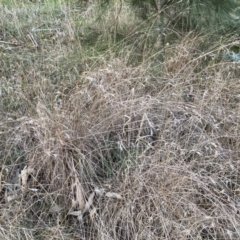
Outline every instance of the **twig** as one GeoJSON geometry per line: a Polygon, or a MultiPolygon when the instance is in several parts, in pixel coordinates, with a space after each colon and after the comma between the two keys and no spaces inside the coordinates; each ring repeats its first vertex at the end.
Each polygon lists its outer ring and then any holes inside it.
{"type": "Polygon", "coordinates": [[[30,39],[35,47],[38,48],[39,46],[39,45],[35,39],[32,33],[30,31],[27,35],[30,39]]]}
{"type": "Polygon", "coordinates": [[[15,42],[10,42],[4,41],[0,41],[0,43],[4,44],[8,44],[18,46],[22,44],[23,43],[15,42]]]}

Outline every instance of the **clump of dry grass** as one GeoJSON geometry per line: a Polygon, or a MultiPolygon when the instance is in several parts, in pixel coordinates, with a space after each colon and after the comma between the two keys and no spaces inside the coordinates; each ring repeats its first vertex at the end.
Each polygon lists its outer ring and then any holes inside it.
{"type": "MultiPolygon", "coordinates": [[[[165,49],[165,61],[159,64],[152,57],[135,67],[129,66],[127,56],[133,53],[130,48],[124,48],[125,56],[117,58],[111,53],[103,54],[95,60],[83,53],[84,59],[76,57],[76,50],[82,50],[83,46],[77,43],[77,28],[71,18],[66,21],[73,30],[74,42],[64,35],[66,42],[60,37],[56,41],[56,45],[46,44],[46,57],[34,66],[33,72],[27,72],[21,79],[20,69],[33,67],[28,61],[24,62],[21,57],[28,51],[27,47],[17,50],[16,78],[9,78],[6,68],[3,75],[10,82],[0,82],[3,93],[1,102],[3,119],[0,123],[1,189],[1,220],[0,237],[6,239],[175,239],[239,239],[239,213],[239,126],[240,122],[239,109],[240,94],[238,77],[239,65],[217,61],[214,55],[229,45],[218,43],[208,51],[202,52],[198,45],[204,42],[204,36],[194,36],[190,35],[174,46],[165,49]],[[82,68],[80,72],[78,58],[82,68]]],[[[8,51],[4,62],[14,64],[8,51]]],[[[37,58],[36,52],[29,55],[37,58]]]]}

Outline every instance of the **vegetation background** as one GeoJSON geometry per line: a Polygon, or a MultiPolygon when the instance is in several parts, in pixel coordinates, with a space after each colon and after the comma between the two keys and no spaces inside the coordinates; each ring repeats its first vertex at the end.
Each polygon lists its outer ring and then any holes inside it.
{"type": "Polygon", "coordinates": [[[138,0],[124,1],[34,0],[0,0],[0,213],[0,239],[97,239],[101,240],[166,239],[173,240],[240,239],[240,76],[239,1],[211,0],[207,1],[193,0],[180,1],[170,0],[142,1],[138,0]]]}

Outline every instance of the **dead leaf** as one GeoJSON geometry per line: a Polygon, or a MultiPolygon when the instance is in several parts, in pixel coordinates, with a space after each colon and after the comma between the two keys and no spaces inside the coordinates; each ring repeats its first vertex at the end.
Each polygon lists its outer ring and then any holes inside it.
{"type": "Polygon", "coordinates": [[[120,199],[122,199],[122,196],[120,194],[111,192],[107,192],[106,195],[106,197],[120,199]]]}
{"type": "Polygon", "coordinates": [[[57,213],[63,210],[63,208],[59,206],[56,204],[52,206],[51,207],[49,211],[51,213],[57,213]]]}
{"type": "MultiPolygon", "coordinates": [[[[83,210],[85,206],[84,192],[81,184],[77,176],[74,176],[72,179],[72,183],[71,187],[73,196],[75,196],[76,197],[72,199],[72,208],[74,208],[78,205],[81,211],[82,210],[83,210]]],[[[75,170],[74,166],[73,167],[75,170]]]]}
{"type": "Polygon", "coordinates": [[[6,203],[7,201],[8,203],[12,201],[17,199],[19,196],[20,195],[13,195],[9,196],[5,196],[6,203]]]}
{"type": "Polygon", "coordinates": [[[23,170],[21,172],[19,178],[20,178],[22,187],[25,188],[27,186],[27,182],[29,175],[33,173],[34,171],[34,169],[32,168],[28,168],[26,165],[23,170]]]}
{"type": "Polygon", "coordinates": [[[82,211],[72,211],[68,213],[68,215],[77,216],[82,215],[82,211]]]}
{"type": "Polygon", "coordinates": [[[102,196],[104,194],[105,190],[106,189],[101,188],[103,189],[95,189],[95,192],[97,196],[102,196]]]}
{"type": "Polygon", "coordinates": [[[87,203],[86,201],[85,207],[83,211],[83,213],[87,212],[93,203],[94,195],[95,197],[95,192],[92,192],[89,197],[87,203]]]}
{"type": "Polygon", "coordinates": [[[39,191],[39,189],[33,188],[29,188],[29,190],[35,192],[39,191]]]}
{"type": "Polygon", "coordinates": [[[72,211],[67,214],[69,215],[76,216],[79,222],[82,222],[83,216],[83,212],[81,211],[72,211]]]}
{"type": "Polygon", "coordinates": [[[90,212],[90,216],[91,220],[94,220],[94,214],[95,216],[97,212],[97,208],[95,206],[90,212]]]}

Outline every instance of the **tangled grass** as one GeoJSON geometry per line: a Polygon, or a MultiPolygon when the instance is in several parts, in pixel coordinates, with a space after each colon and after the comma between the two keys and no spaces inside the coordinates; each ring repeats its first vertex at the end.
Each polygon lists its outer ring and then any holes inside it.
{"type": "MultiPolygon", "coordinates": [[[[183,239],[240,239],[240,190],[239,163],[240,99],[239,68],[238,64],[218,61],[218,54],[237,45],[239,40],[236,36],[209,44],[210,36],[190,34],[164,49],[164,62],[160,61],[158,57],[163,51],[152,53],[154,47],[146,53],[141,63],[131,65],[132,55],[141,53],[129,43],[133,36],[128,31],[125,42],[117,43],[103,31],[93,45],[83,44],[85,35],[88,43],[89,32],[83,32],[93,23],[94,3],[83,10],[64,3],[53,6],[49,3],[36,5],[25,3],[21,7],[7,6],[1,9],[2,42],[1,49],[0,152],[1,166],[0,239],[99,239],[103,240],[122,239],[183,239]],[[28,23],[27,13],[37,22],[44,23],[47,30],[31,36],[33,23],[28,23]],[[81,30],[78,22],[82,20],[87,21],[81,30]],[[114,52],[114,46],[122,47],[120,52],[114,52]],[[7,22],[13,16],[14,21],[7,22]],[[104,48],[100,47],[103,39],[104,48]],[[108,49],[104,51],[107,41],[108,49]]],[[[125,28],[127,19],[120,19],[125,28]]]]}

